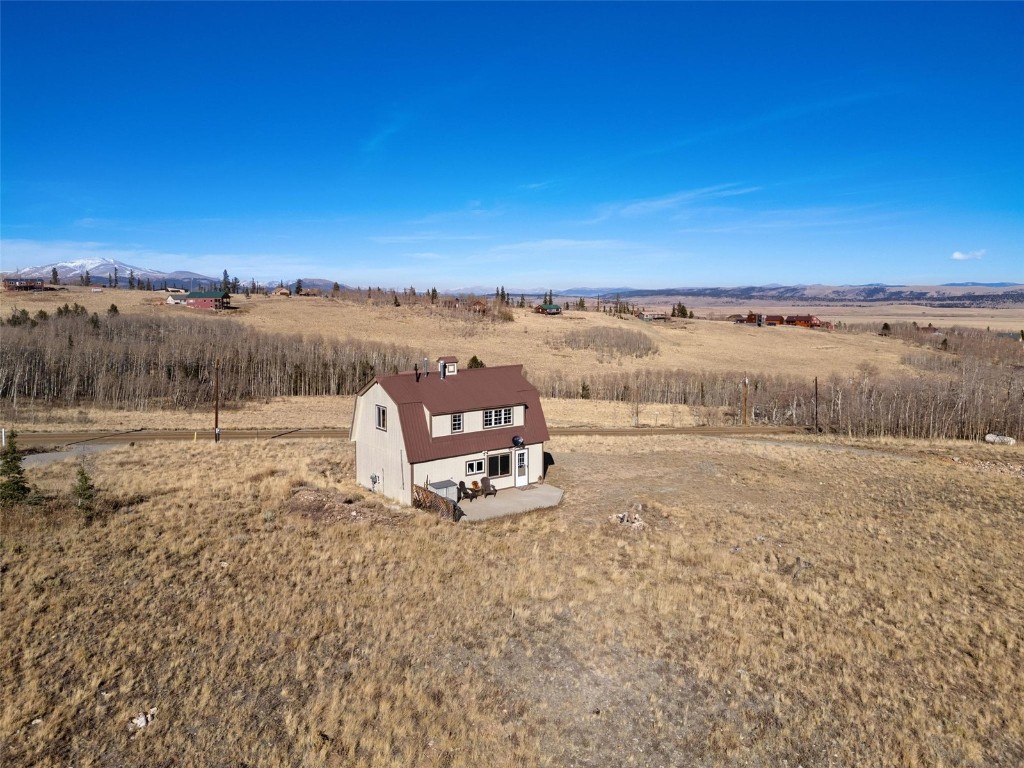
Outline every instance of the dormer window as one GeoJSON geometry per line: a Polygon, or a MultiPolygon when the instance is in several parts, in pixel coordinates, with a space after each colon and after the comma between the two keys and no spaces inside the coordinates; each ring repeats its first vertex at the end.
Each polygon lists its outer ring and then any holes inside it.
{"type": "Polygon", "coordinates": [[[451,414],[451,433],[461,433],[463,430],[463,414],[461,413],[451,414]]]}
{"type": "Polygon", "coordinates": [[[489,428],[513,425],[512,407],[506,407],[505,408],[491,409],[483,411],[483,425],[485,429],[489,428]]]}
{"type": "Polygon", "coordinates": [[[376,408],[376,427],[378,430],[387,431],[387,410],[385,406],[377,405],[376,408]]]}

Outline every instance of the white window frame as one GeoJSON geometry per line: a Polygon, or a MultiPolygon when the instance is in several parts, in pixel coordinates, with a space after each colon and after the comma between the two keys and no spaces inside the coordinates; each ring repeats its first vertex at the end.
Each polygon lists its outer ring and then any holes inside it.
{"type": "Polygon", "coordinates": [[[483,458],[466,461],[466,474],[467,476],[479,474],[484,474],[485,461],[483,458]]]}
{"type": "Polygon", "coordinates": [[[386,406],[380,405],[376,405],[376,429],[387,432],[387,410],[386,406]]]}
{"type": "Polygon", "coordinates": [[[502,407],[504,408],[489,409],[483,410],[483,425],[485,429],[509,426],[513,424],[513,407],[502,407]]]}
{"type": "Polygon", "coordinates": [[[463,432],[464,426],[464,413],[456,413],[451,415],[451,431],[453,434],[463,432]]]}

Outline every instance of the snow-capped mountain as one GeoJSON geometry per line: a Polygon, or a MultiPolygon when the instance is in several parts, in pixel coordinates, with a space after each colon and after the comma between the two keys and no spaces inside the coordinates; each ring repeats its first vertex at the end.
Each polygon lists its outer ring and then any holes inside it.
{"type": "Polygon", "coordinates": [[[190,287],[191,284],[220,282],[217,278],[186,271],[163,272],[106,258],[85,258],[25,268],[7,273],[9,277],[40,278],[49,281],[55,268],[61,284],[79,284],[87,272],[93,285],[112,285],[115,279],[118,285],[128,285],[130,276],[137,280],[149,280],[157,287],[162,287],[165,281],[169,287],[190,287]]]}

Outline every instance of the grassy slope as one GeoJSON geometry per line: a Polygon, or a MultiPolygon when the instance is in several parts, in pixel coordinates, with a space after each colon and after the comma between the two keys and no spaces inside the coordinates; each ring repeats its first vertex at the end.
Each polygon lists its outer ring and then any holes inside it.
{"type": "MultiPolygon", "coordinates": [[[[979,445],[730,440],[565,438],[551,442],[556,461],[549,480],[567,491],[560,509],[486,524],[453,526],[357,497],[348,445],[300,442],[152,445],[112,450],[89,460],[99,487],[148,496],[148,500],[89,527],[60,516],[44,522],[6,516],[0,547],[0,764],[518,765],[729,764],[1017,765],[1024,761],[1021,571],[1024,452],[979,445]],[[637,530],[608,520],[639,502],[646,527],[637,530]],[[128,718],[151,707],[158,709],[150,727],[131,733],[128,718]],[[309,488],[340,496],[327,504],[309,488]]],[[[30,479],[51,492],[69,488],[75,472],[66,464],[31,471],[30,479]]]]}

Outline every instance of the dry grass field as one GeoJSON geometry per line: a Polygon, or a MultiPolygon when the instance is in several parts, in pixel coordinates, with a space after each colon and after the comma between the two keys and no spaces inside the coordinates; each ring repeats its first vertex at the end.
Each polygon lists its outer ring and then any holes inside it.
{"type": "MultiPolygon", "coordinates": [[[[1024,763],[1024,569],[1024,451],[977,444],[822,440],[697,439],[555,438],[550,481],[567,491],[560,508],[482,524],[446,524],[418,512],[385,506],[352,484],[352,448],[337,441],[138,445],[91,456],[87,466],[104,498],[98,520],[87,526],[73,506],[3,513],[0,542],[0,765],[650,766],[755,765],[1009,766],[1024,763]],[[642,526],[609,520],[638,506],[642,526]],[[130,720],[153,709],[152,721],[140,730],[130,720]]],[[[68,493],[77,466],[67,462],[29,470],[29,479],[47,494],[68,493]]]]}
{"type": "MultiPolygon", "coordinates": [[[[588,370],[596,372],[683,369],[697,371],[788,375],[797,372],[826,377],[834,372],[848,376],[867,366],[886,372],[909,373],[911,369],[900,361],[909,349],[903,341],[866,334],[829,333],[789,327],[761,329],[703,320],[646,323],[634,318],[570,312],[554,318],[514,309],[514,323],[491,322],[425,305],[395,307],[340,299],[296,297],[236,296],[231,299],[239,310],[222,315],[267,332],[402,344],[435,358],[450,353],[465,361],[475,354],[488,365],[523,363],[528,374],[588,370]],[[639,358],[596,349],[573,349],[562,343],[567,334],[582,328],[640,330],[657,345],[657,353],[639,358]]],[[[94,293],[82,287],[70,287],[66,290],[32,295],[0,293],[0,315],[7,316],[15,306],[35,314],[40,308],[52,313],[60,304],[77,302],[101,316],[113,302],[122,313],[195,315],[204,313],[163,303],[164,294],[122,290],[94,293]]]]}
{"type": "Polygon", "coordinates": [[[819,305],[766,305],[758,304],[754,306],[699,304],[694,307],[703,316],[727,317],[738,312],[755,311],[765,314],[813,314],[824,320],[848,324],[867,323],[907,323],[916,322],[922,326],[932,325],[942,328],[956,326],[970,328],[990,328],[995,331],[1019,332],[1024,326],[1024,307],[1004,308],[940,308],[911,304],[819,305]]]}

